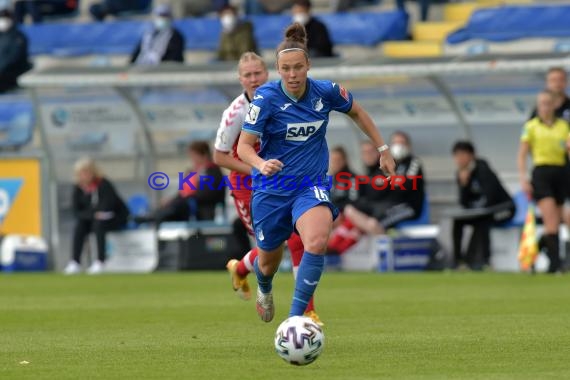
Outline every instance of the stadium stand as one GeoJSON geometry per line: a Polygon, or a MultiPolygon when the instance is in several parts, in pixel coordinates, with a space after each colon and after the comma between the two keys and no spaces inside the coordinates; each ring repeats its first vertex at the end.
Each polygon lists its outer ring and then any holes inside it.
{"type": "MultiPolygon", "coordinates": [[[[30,55],[52,55],[65,57],[98,54],[130,54],[148,25],[146,21],[130,21],[117,21],[102,23],[82,23],[78,24],[58,23],[26,26],[22,29],[30,39],[30,55]]],[[[320,16],[331,32],[331,37],[337,45],[353,45],[373,46],[384,41],[402,39],[406,37],[407,17],[402,12],[329,14],[320,16]]],[[[217,18],[178,19],[174,24],[184,35],[186,42],[186,49],[215,51],[218,45],[220,32],[220,24],[217,18]]],[[[279,43],[281,32],[291,21],[290,16],[283,15],[275,16],[255,16],[251,18],[255,26],[255,36],[261,48],[272,49],[279,43]]]]}

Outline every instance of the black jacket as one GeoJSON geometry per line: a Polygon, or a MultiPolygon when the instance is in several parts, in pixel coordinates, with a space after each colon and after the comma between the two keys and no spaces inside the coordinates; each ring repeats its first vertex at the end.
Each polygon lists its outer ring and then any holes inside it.
{"type": "MultiPolygon", "coordinates": [[[[171,38],[169,42],[166,50],[162,57],[161,62],[184,62],[184,58],[185,42],[183,35],[177,30],[173,27],[173,32],[171,38]]],[[[136,61],[140,53],[142,44],[142,38],[132,55],[130,62],[133,63],[136,61]]]]}
{"type": "Polygon", "coordinates": [[[73,212],[76,218],[86,221],[90,220],[94,220],[94,215],[96,211],[111,211],[115,213],[113,219],[126,223],[129,215],[129,210],[111,183],[107,179],[102,178],[96,190],[91,193],[86,193],[80,186],[75,185],[73,190],[72,201],[73,212]]]}
{"type": "Polygon", "coordinates": [[[310,58],[327,57],[334,57],[333,49],[333,45],[330,38],[328,30],[324,23],[313,17],[312,16],[305,26],[307,34],[307,45],[309,52],[310,58]]]}
{"type": "Polygon", "coordinates": [[[31,65],[28,59],[28,41],[26,36],[14,25],[8,30],[4,32],[0,32],[0,93],[9,90],[17,86],[17,77],[30,69],[31,65]]]}
{"type": "Polygon", "coordinates": [[[332,179],[332,186],[330,190],[330,198],[333,204],[338,207],[341,212],[347,204],[354,202],[358,199],[359,195],[355,187],[355,175],[348,166],[344,166],[332,179]]]}
{"type": "Polygon", "coordinates": [[[466,186],[461,186],[457,175],[457,182],[459,190],[459,200],[461,205],[466,208],[484,208],[494,206],[502,203],[513,202],[511,197],[500,182],[497,176],[489,166],[485,160],[481,159],[477,159],[469,180],[466,186]]]}
{"type": "MultiPolygon", "coordinates": [[[[200,181],[200,185],[196,186],[196,191],[186,198],[194,200],[193,204],[196,209],[191,209],[190,213],[195,215],[198,220],[210,220],[214,219],[216,205],[220,203],[225,204],[226,190],[226,186],[222,186],[223,176],[219,166],[212,164],[203,171],[196,174],[200,176],[206,176],[213,179],[210,183],[206,184],[204,181],[200,181]]],[[[180,192],[177,197],[184,197],[180,192]]]]}
{"type": "Polygon", "coordinates": [[[393,191],[390,184],[389,189],[384,190],[387,194],[386,200],[395,205],[405,203],[411,206],[418,217],[421,214],[425,197],[425,185],[423,169],[421,161],[417,157],[410,155],[397,162],[396,173],[397,176],[402,176],[402,180],[398,179],[394,184],[393,191]]]}

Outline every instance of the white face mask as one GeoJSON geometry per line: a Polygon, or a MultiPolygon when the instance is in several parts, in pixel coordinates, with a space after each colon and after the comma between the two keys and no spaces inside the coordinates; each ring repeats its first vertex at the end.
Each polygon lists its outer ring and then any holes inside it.
{"type": "Polygon", "coordinates": [[[398,161],[406,157],[410,154],[409,148],[406,146],[402,144],[394,144],[390,146],[390,151],[394,159],[398,161]]]}
{"type": "Polygon", "coordinates": [[[225,14],[221,16],[220,20],[223,30],[227,32],[228,31],[232,31],[235,27],[237,22],[237,18],[232,14],[225,14]]]}
{"type": "Polygon", "coordinates": [[[305,13],[298,13],[293,15],[293,21],[302,25],[306,25],[308,22],[310,18],[309,14],[305,13]]]}
{"type": "Polygon", "coordinates": [[[163,30],[167,29],[170,25],[170,21],[168,18],[162,17],[158,17],[153,20],[153,21],[155,28],[155,29],[160,31],[163,30]]]}
{"type": "Polygon", "coordinates": [[[0,20],[0,32],[4,32],[8,30],[12,27],[13,23],[12,19],[7,17],[1,17],[0,20]]]}

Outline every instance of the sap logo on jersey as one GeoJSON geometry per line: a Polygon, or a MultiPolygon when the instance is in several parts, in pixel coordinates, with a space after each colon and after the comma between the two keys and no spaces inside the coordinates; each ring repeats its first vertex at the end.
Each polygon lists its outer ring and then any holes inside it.
{"type": "Polygon", "coordinates": [[[305,141],[314,134],[318,131],[324,122],[324,120],[317,121],[304,123],[295,123],[287,124],[287,131],[286,140],[293,141],[305,141]]]}

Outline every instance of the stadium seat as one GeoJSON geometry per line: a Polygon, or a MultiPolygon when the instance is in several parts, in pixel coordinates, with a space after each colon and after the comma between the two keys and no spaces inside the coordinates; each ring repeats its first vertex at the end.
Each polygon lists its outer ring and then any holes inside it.
{"type": "Polygon", "coordinates": [[[443,42],[449,33],[450,33],[461,27],[464,24],[461,22],[418,22],[413,25],[412,30],[412,34],[414,41],[428,41],[443,42]]]}
{"type": "Polygon", "coordinates": [[[444,17],[443,17],[446,22],[458,22],[465,23],[470,19],[471,15],[479,6],[475,3],[453,3],[444,5],[444,17]]]}
{"type": "Polygon", "coordinates": [[[519,191],[514,195],[513,200],[515,203],[516,209],[514,217],[509,221],[498,226],[499,227],[507,228],[512,227],[521,227],[524,225],[528,208],[529,202],[527,195],[523,191],[519,191]]]}
{"type": "MultiPolygon", "coordinates": [[[[28,36],[30,43],[30,55],[44,54],[63,56],[77,56],[93,54],[130,54],[150,24],[147,20],[122,20],[102,23],[67,23],[28,25],[22,27],[23,32],[28,36]]],[[[408,17],[404,12],[390,11],[374,13],[354,13],[324,14],[319,16],[328,27],[334,44],[347,45],[374,46],[381,42],[391,40],[402,40],[406,38],[408,17]]],[[[209,17],[198,18],[177,20],[173,23],[185,37],[187,50],[217,50],[221,28],[218,18],[209,17]]],[[[291,22],[290,15],[268,15],[250,17],[255,26],[255,36],[261,49],[273,49],[281,41],[283,29],[291,22]]]]}
{"type": "Polygon", "coordinates": [[[383,52],[385,56],[392,58],[423,58],[440,57],[443,53],[442,43],[430,41],[391,41],[383,44],[383,52]]]}
{"type": "Polygon", "coordinates": [[[430,223],[430,209],[429,200],[426,193],[422,207],[422,211],[420,215],[417,219],[405,221],[397,224],[396,227],[397,229],[400,228],[416,226],[427,225],[430,223]]]}
{"type": "Polygon", "coordinates": [[[485,8],[475,11],[471,16],[466,26],[451,34],[447,38],[447,44],[457,44],[472,40],[482,40],[496,42],[504,42],[529,38],[560,38],[570,36],[570,28],[568,22],[570,15],[570,5],[550,6],[507,6],[495,8],[485,8]]]}
{"type": "Polygon", "coordinates": [[[150,202],[149,197],[145,194],[139,193],[135,194],[128,198],[127,205],[131,215],[135,216],[146,215],[150,210],[150,202]]]}

